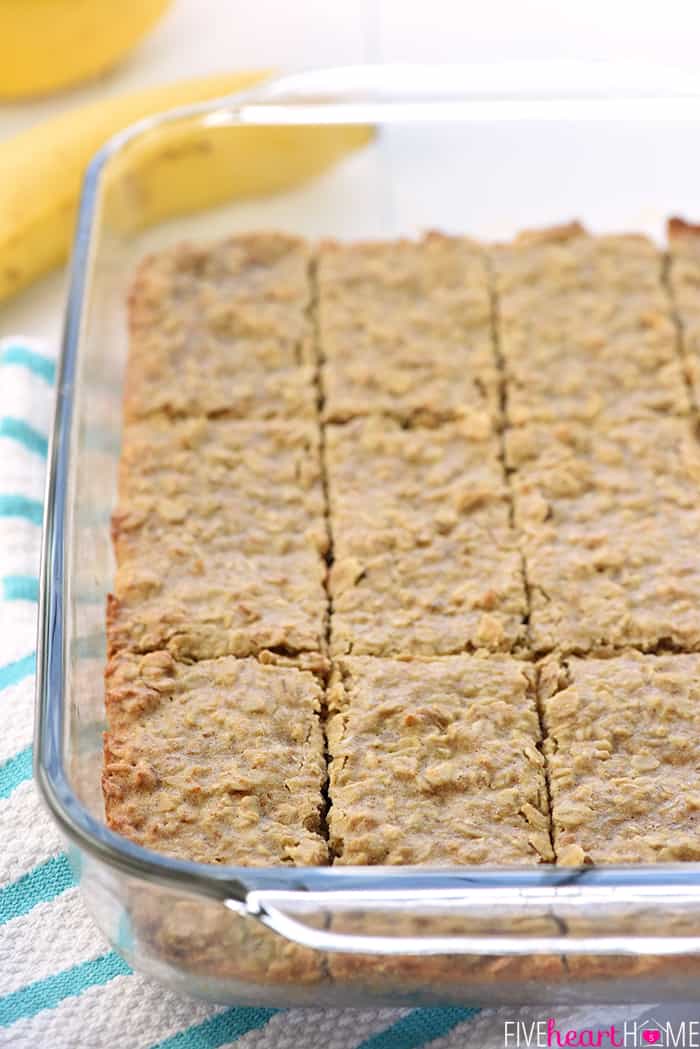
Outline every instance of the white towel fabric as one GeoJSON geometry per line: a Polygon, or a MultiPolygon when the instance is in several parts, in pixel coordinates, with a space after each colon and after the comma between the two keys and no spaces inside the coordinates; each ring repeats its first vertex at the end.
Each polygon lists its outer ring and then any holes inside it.
{"type": "MultiPolygon", "coordinates": [[[[559,1029],[601,1026],[645,1019],[645,1007],[551,1008],[462,1009],[276,1010],[216,1007],[179,997],[130,971],[104,940],[86,912],[64,855],[64,843],[43,809],[31,778],[35,630],[38,563],[47,438],[52,408],[54,355],[47,346],[19,338],[0,342],[0,703],[4,712],[0,737],[0,1047],[52,1049],[206,1049],[235,1045],[239,1049],[412,1049],[428,1045],[436,1049],[476,1046],[488,1049],[516,1044],[505,1040],[505,1022],[518,1020],[527,1025],[554,1015],[559,1029]]],[[[676,1008],[673,1021],[696,1018],[694,1006],[676,1008]]],[[[672,1016],[668,1008],[650,1009],[657,1023],[672,1016]]]]}

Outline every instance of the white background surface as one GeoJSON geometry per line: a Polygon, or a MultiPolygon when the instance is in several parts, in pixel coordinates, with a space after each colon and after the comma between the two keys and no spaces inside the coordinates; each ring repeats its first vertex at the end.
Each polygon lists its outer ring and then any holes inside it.
{"type": "MultiPolygon", "coordinates": [[[[466,62],[505,59],[587,58],[640,59],[693,70],[697,68],[700,37],[700,6],[696,0],[524,0],[176,0],[162,22],[117,71],[98,83],[46,101],[0,107],[0,138],[4,138],[56,112],[106,94],[198,74],[255,67],[298,68],[362,62],[401,61],[466,62]]],[[[60,329],[64,280],[56,273],[0,309],[0,335],[19,332],[56,338],[60,329]]]]}

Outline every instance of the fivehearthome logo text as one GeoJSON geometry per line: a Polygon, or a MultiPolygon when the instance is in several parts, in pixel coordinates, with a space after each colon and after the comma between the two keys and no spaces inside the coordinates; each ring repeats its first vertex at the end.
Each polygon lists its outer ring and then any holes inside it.
{"type": "Polygon", "coordinates": [[[560,1049],[585,1046],[589,1049],[647,1049],[700,1049],[700,1020],[684,1021],[677,1023],[656,1020],[652,1018],[641,1021],[627,1021],[607,1026],[601,1025],[591,1028],[572,1028],[558,1024],[554,1018],[550,1017],[539,1021],[525,1022],[516,1020],[504,1022],[504,1049],[560,1049]]]}

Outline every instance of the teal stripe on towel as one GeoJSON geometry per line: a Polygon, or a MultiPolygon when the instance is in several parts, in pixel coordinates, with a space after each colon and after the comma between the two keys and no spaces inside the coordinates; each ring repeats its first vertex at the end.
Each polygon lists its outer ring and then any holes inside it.
{"type": "Polygon", "coordinates": [[[36,665],[36,654],[33,652],[20,659],[0,667],[0,690],[16,684],[35,673],[36,665]]]}
{"type": "Polygon", "coordinates": [[[10,601],[15,600],[38,601],[39,595],[39,582],[37,577],[24,575],[7,575],[2,580],[2,591],[3,599],[10,601]]]}
{"type": "Polygon", "coordinates": [[[119,976],[128,975],[131,971],[123,960],[113,951],[95,959],[85,962],[31,984],[0,999],[0,1026],[8,1026],[20,1020],[29,1018],[44,1010],[54,1008],[67,998],[74,997],[91,987],[104,985],[119,976]]]}
{"type": "Polygon", "coordinates": [[[20,495],[0,495],[0,517],[17,517],[26,519],[32,523],[41,526],[43,519],[43,506],[40,501],[31,499],[20,495]]]}
{"type": "Polygon", "coordinates": [[[239,1038],[248,1032],[263,1027],[279,1010],[274,1009],[237,1007],[227,1010],[182,1031],[154,1045],[150,1049],[216,1049],[239,1038]]]}
{"type": "Polygon", "coordinates": [[[47,357],[22,345],[15,345],[7,347],[0,351],[0,365],[14,365],[23,367],[45,380],[48,384],[53,384],[55,377],[55,363],[47,357]]]}
{"type": "Polygon", "coordinates": [[[48,449],[48,440],[42,433],[23,420],[8,416],[0,417],[0,437],[6,437],[15,441],[29,451],[46,458],[48,449]]]}
{"type": "Polygon", "coordinates": [[[422,1008],[414,1010],[387,1028],[362,1042],[356,1049],[418,1049],[447,1034],[459,1024],[471,1018],[481,1011],[477,1008],[458,1008],[422,1008]]]}
{"type": "Polygon", "coordinates": [[[52,900],[76,884],[66,855],[62,854],[51,858],[0,890],[0,925],[28,913],[38,904],[52,900]]]}
{"type": "Polygon", "coordinates": [[[6,798],[23,782],[31,778],[32,774],[32,747],[29,746],[0,765],[0,799],[6,798]]]}

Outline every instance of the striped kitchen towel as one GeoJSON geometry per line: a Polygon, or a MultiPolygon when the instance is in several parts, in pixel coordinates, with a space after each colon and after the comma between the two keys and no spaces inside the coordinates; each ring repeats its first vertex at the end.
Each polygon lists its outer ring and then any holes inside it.
{"type": "MultiPolygon", "coordinates": [[[[435,1049],[516,1045],[506,1038],[506,1023],[521,1022],[524,1030],[551,1013],[542,1008],[482,1010],[476,1008],[339,1010],[335,1009],[277,1010],[258,1008],[219,1008],[180,997],[133,973],[105,941],[84,909],[57,830],[43,809],[32,779],[32,737],[38,568],[45,466],[55,370],[54,354],[43,344],[17,339],[0,342],[0,702],[4,713],[0,738],[0,1047],[62,1049],[208,1049],[234,1045],[239,1049],[410,1049],[429,1045],[435,1049]]],[[[556,1011],[558,1027],[583,1027],[599,1021],[606,1026],[623,1016],[640,1015],[638,1009],[556,1011]]]]}

